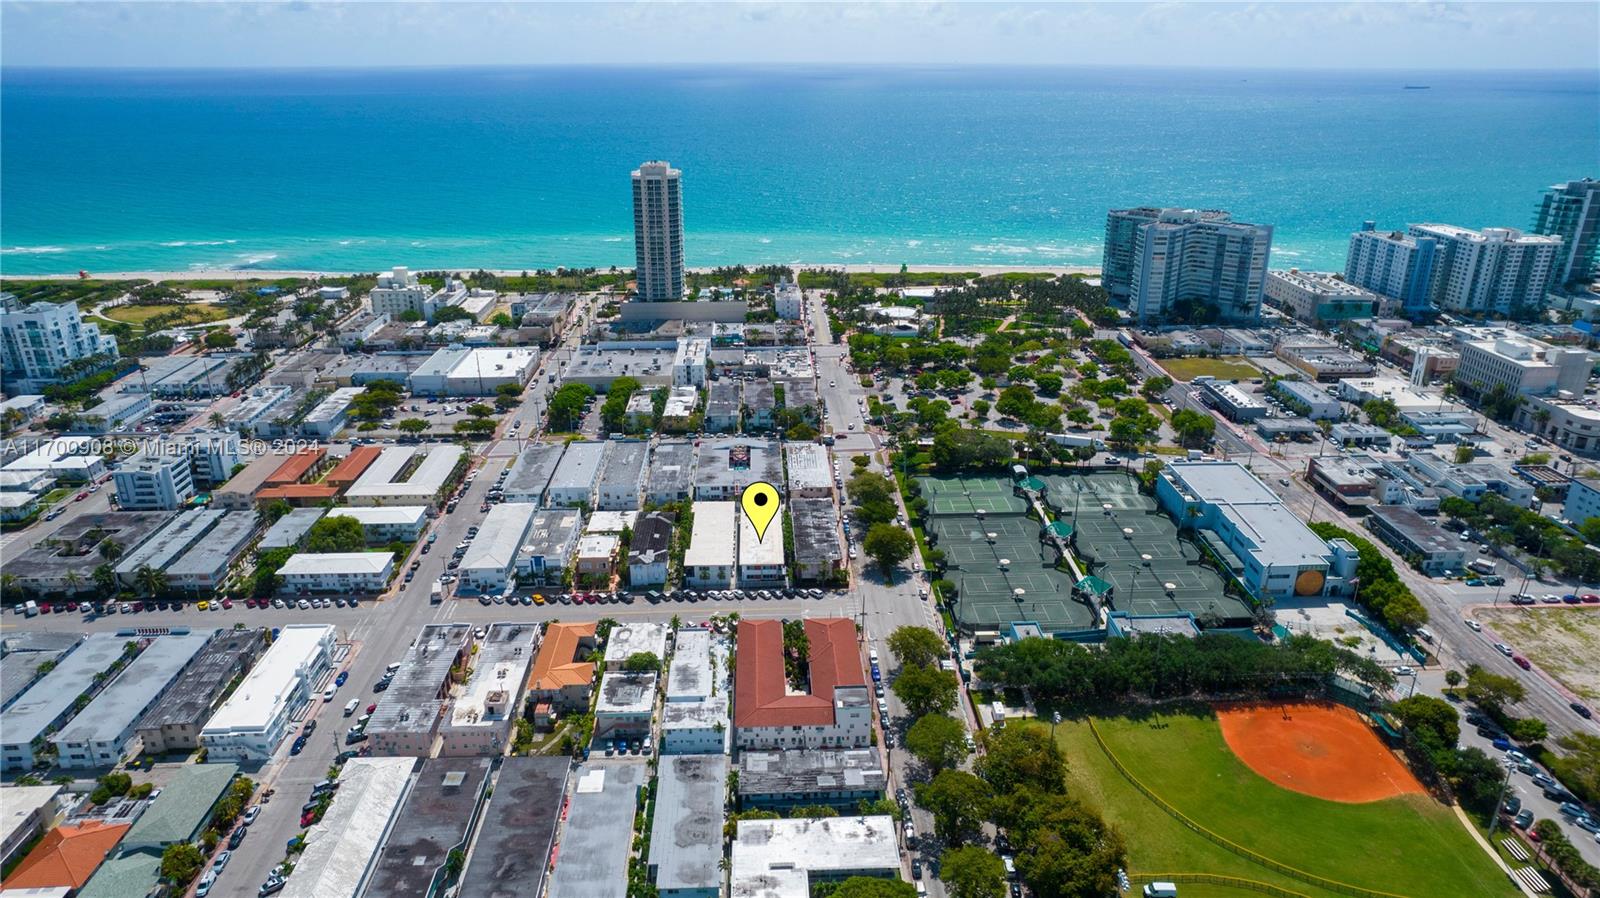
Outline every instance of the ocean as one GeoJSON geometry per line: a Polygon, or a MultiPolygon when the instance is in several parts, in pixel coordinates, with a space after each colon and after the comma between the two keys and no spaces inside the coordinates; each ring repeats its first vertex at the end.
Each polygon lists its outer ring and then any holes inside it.
{"type": "Polygon", "coordinates": [[[1321,72],[932,67],[873,67],[159,71],[2,70],[0,85],[0,274],[215,269],[379,270],[391,266],[521,268],[632,266],[629,171],[647,159],[665,159],[684,171],[685,257],[690,266],[761,263],[1056,266],[1098,264],[1107,208],[1150,204],[1224,208],[1241,220],[1274,225],[1274,267],[1340,268],[1349,232],[1369,218],[1385,229],[1428,220],[1475,226],[1529,227],[1543,186],[1600,172],[1600,74],[1587,73],[1321,72]]]}

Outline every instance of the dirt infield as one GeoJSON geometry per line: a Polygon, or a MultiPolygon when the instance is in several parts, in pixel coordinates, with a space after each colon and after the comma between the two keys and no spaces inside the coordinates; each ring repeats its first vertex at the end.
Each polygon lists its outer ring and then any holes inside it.
{"type": "Polygon", "coordinates": [[[1400,760],[1388,750],[1356,712],[1343,706],[1328,704],[1268,704],[1264,705],[1219,707],[1217,716],[1224,739],[1231,750],[1256,773],[1280,787],[1331,801],[1362,803],[1425,791],[1400,760]]]}

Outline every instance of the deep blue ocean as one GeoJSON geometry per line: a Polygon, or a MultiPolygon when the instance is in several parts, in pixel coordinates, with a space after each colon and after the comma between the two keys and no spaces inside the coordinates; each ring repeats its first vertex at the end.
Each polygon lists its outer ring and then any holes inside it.
{"type": "Polygon", "coordinates": [[[613,68],[174,72],[7,70],[0,71],[0,271],[6,275],[232,267],[371,271],[393,265],[511,268],[632,265],[629,171],[643,160],[664,158],[683,170],[687,264],[694,266],[760,262],[1057,265],[1098,264],[1106,208],[1142,204],[1219,207],[1239,219],[1275,225],[1274,266],[1341,267],[1348,233],[1366,218],[1390,228],[1426,219],[1472,226],[1529,226],[1543,186],[1600,172],[1600,73],[1301,72],[1061,68],[796,68],[613,68]]]}

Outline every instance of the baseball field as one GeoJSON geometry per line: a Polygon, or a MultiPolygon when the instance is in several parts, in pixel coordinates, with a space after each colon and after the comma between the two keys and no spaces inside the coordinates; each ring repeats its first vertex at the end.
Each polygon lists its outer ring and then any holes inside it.
{"type": "MultiPolygon", "coordinates": [[[[1334,705],[1274,705],[1221,710],[1197,706],[1182,711],[1064,721],[1056,730],[1069,764],[1070,791],[1096,808],[1125,834],[1133,874],[1204,874],[1241,879],[1310,898],[1367,892],[1410,898],[1509,898],[1518,892],[1448,808],[1429,796],[1354,712],[1334,705]]],[[[1179,888],[1186,897],[1223,898],[1270,891],[1218,883],[1193,883],[1179,888]]]]}

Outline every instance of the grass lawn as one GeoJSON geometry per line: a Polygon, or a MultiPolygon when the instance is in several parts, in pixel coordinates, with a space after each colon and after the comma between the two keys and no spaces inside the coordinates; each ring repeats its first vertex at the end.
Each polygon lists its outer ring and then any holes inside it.
{"type": "Polygon", "coordinates": [[[1209,375],[1222,380],[1249,380],[1261,376],[1261,370],[1242,357],[1214,358],[1195,358],[1160,359],[1156,361],[1177,381],[1187,382],[1198,376],[1209,375]]]}
{"type": "Polygon", "coordinates": [[[142,327],[147,320],[159,314],[179,309],[187,313],[186,324],[200,324],[227,318],[227,312],[209,303],[187,303],[178,305],[123,305],[103,310],[104,317],[142,327]]]}
{"type": "MultiPolygon", "coordinates": [[[[1228,748],[1213,717],[1172,714],[1141,719],[1096,719],[1102,734],[1124,764],[1148,786],[1197,823],[1249,849],[1312,874],[1366,888],[1422,898],[1444,894],[1466,898],[1513,896],[1515,891],[1448,809],[1425,797],[1400,798],[1365,804],[1329,802],[1278,788],[1248,769],[1228,748]]],[[[1258,865],[1195,834],[1137,791],[1110,766],[1083,722],[1061,724],[1057,733],[1069,760],[1072,792],[1097,807],[1126,837],[1132,870],[1141,873],[1208,873],[1236,876],[1273,884],[1317,898],[1333,893],[1258,865]]],[[[1225,896],[1237,890],[1208,886],[1194,894],[1225,896]]]]}

